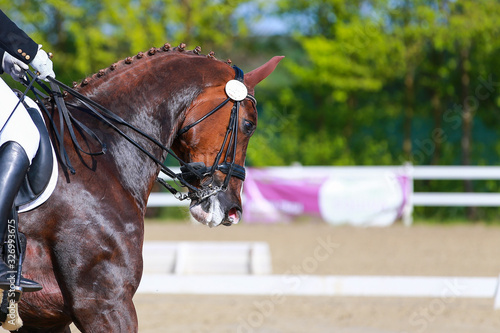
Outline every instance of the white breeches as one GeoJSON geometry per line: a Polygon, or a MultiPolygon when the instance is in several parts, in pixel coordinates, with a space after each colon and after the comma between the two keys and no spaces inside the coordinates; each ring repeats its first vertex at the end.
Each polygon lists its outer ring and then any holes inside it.
{"type": "Polygon", "coordinates": [[[37,152],[40,140],[40,135],[36,127],[26,109],[22,103],[18,105],[15,111],[9,119],[9,117],[19,100],[17,96],[5,82],[0,77],[0,146],[9,141],[14,141],[20,144],[24,149],[30,161],[30,164],[37,152]]]}

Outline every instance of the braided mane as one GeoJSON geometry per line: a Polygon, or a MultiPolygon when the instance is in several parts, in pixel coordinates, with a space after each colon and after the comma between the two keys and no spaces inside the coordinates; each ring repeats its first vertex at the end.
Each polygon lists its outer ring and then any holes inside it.
{"type": "MultiPolygon", "coordinates": [[[[211,51],[206,55],[201,54],[201,47],[197,46],[192,50],[186,50],[186,43],[180,43],[180,45],[172,48],[170,43],[166,43],[160,48],[151,47],[147,52],[140,52],[136,55],[132,57],[128,57],[113,64],[107,68],[99,70],[99,71],[91,76],[84,79],[79,83],[73,82],[73,88],[83,87],[113,71],[122,67],[131,65],[133,62],[149,56],[153,56],[158,53],[175,52],[192,55],[205,57],[219,61],[221,61],[215,57],[215,52],[211,51]]],[[[224,63],[231,65],[231,60],[227,59],[224,63]]]]}

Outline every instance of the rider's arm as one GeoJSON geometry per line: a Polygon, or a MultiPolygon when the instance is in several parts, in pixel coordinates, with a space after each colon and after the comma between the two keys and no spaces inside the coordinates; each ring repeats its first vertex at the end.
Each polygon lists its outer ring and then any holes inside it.
{"type": "MultiPolygon", "coordinates": [[[[34,59],[38,51],[38,44],[35,42],[22,30],[0,10],[0,47],[6,52],[25,63],[28,64],[34,59]]],[[[3,58],[3,51],[1,55],[3,58]]]]}
{"type": "Polygon", "coordinates": [[[15,79],[19,81],[23,81],[24,75],[23,70],[28,69],[27,64],[31,65],[39,74],[39,78],[47,80],[47,75],[55,78],[55,74],[53,70],[53,65],[46,52],[23,31],[0,10],[0,46],[4,51],[0,57],[3,70],[7,72],[15,79]],[[5,52],[9,54],[7,56],[5,52]]]}

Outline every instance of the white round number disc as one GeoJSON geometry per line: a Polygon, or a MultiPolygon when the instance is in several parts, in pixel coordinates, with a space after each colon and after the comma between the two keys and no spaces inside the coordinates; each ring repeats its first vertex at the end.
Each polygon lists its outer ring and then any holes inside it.
{"type": "Polygon", "coordinates": [[[234,101],[240,101],[244,100],[247,96],[248,95],[248,91],[245,85],[241,82],[237,80],[231,80],[227,82],[225,89],[227,96],[233,100],[234,101]]]}

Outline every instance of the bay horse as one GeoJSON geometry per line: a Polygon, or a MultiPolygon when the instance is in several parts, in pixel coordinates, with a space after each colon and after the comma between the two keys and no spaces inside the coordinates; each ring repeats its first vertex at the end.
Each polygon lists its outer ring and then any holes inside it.
{"type": "MultiPolygon", "coordinates": [[[[79,120],[91,127],[107,146],[107,153],[99,156],[86,156],[73,149],[68,149],[69,158],[73,161],[76,173],[71,175],[60,167],[56,190],[46,202],[35,210],[20,214],[20,229],[27,237],[27,247],[23,270],[23,275],[40,283],[44,290],[24,294],[18,307],[24,325],[19,332],[70,332],[69,325],[73,322],[81,332],[138,332],[138,320],[132,299],[141,279],[144,220],[148,198],[160,170],[158,164],[134,146],[121,135],[88,113],[75,111],[79,120]]],[[[215,58],[211,52],[208,56],[201,55],[198,48],[188,52],[183,45],[173,48],[166,44],[161,48],[156,48],[121,61],[81,82],[74,90],[104,106],[174,151],[185,163],[202,162],[208,167],[213,164],[222,149],[226,152],[224,159],[232,159],[236,165],[243,166],[248,142],[257,125],[257,110],[252,96],[256,85],[272,72],[282,57],[275,57],[260,67],[244,75],[244,82],[249,94],[241,101],[233,129],[239,134],[226,141],[228,124],[233,113],[232,102],[221,104],[228,98],[225,89],[226,83],[235,78],[235,68],[215,58]],[[206,117],[209,112],[222,104],[219,110],[206,117]]],[[[209,226],[238,224],[242,211],[240,194],[243,180],[236,177],[229,178],[220,170],[216,170],[212,175],[191,182],[192,188],[197,189],[210,182],[209,186],[220,186],[227,181],[227,188],[192,200],[189,210],[195,219],[209,226]]],[[[123,132],[138,143],[159,160],[164,160],[167,154],[160,147],[127,128],[122,128],[123,132]]],[[[94,144],[87,140],[85,134],[76,132],[77,137],[92,148],[94,144]]],[[[73,96],[66,98],[67,105],[82,106],[73,96]]],[[[66,132],[64,140],[67,147],[72,147],[73,143],[66,132]]],[[[57,112],[54,116],[55,124],[59,121],[57,112]]]]}

